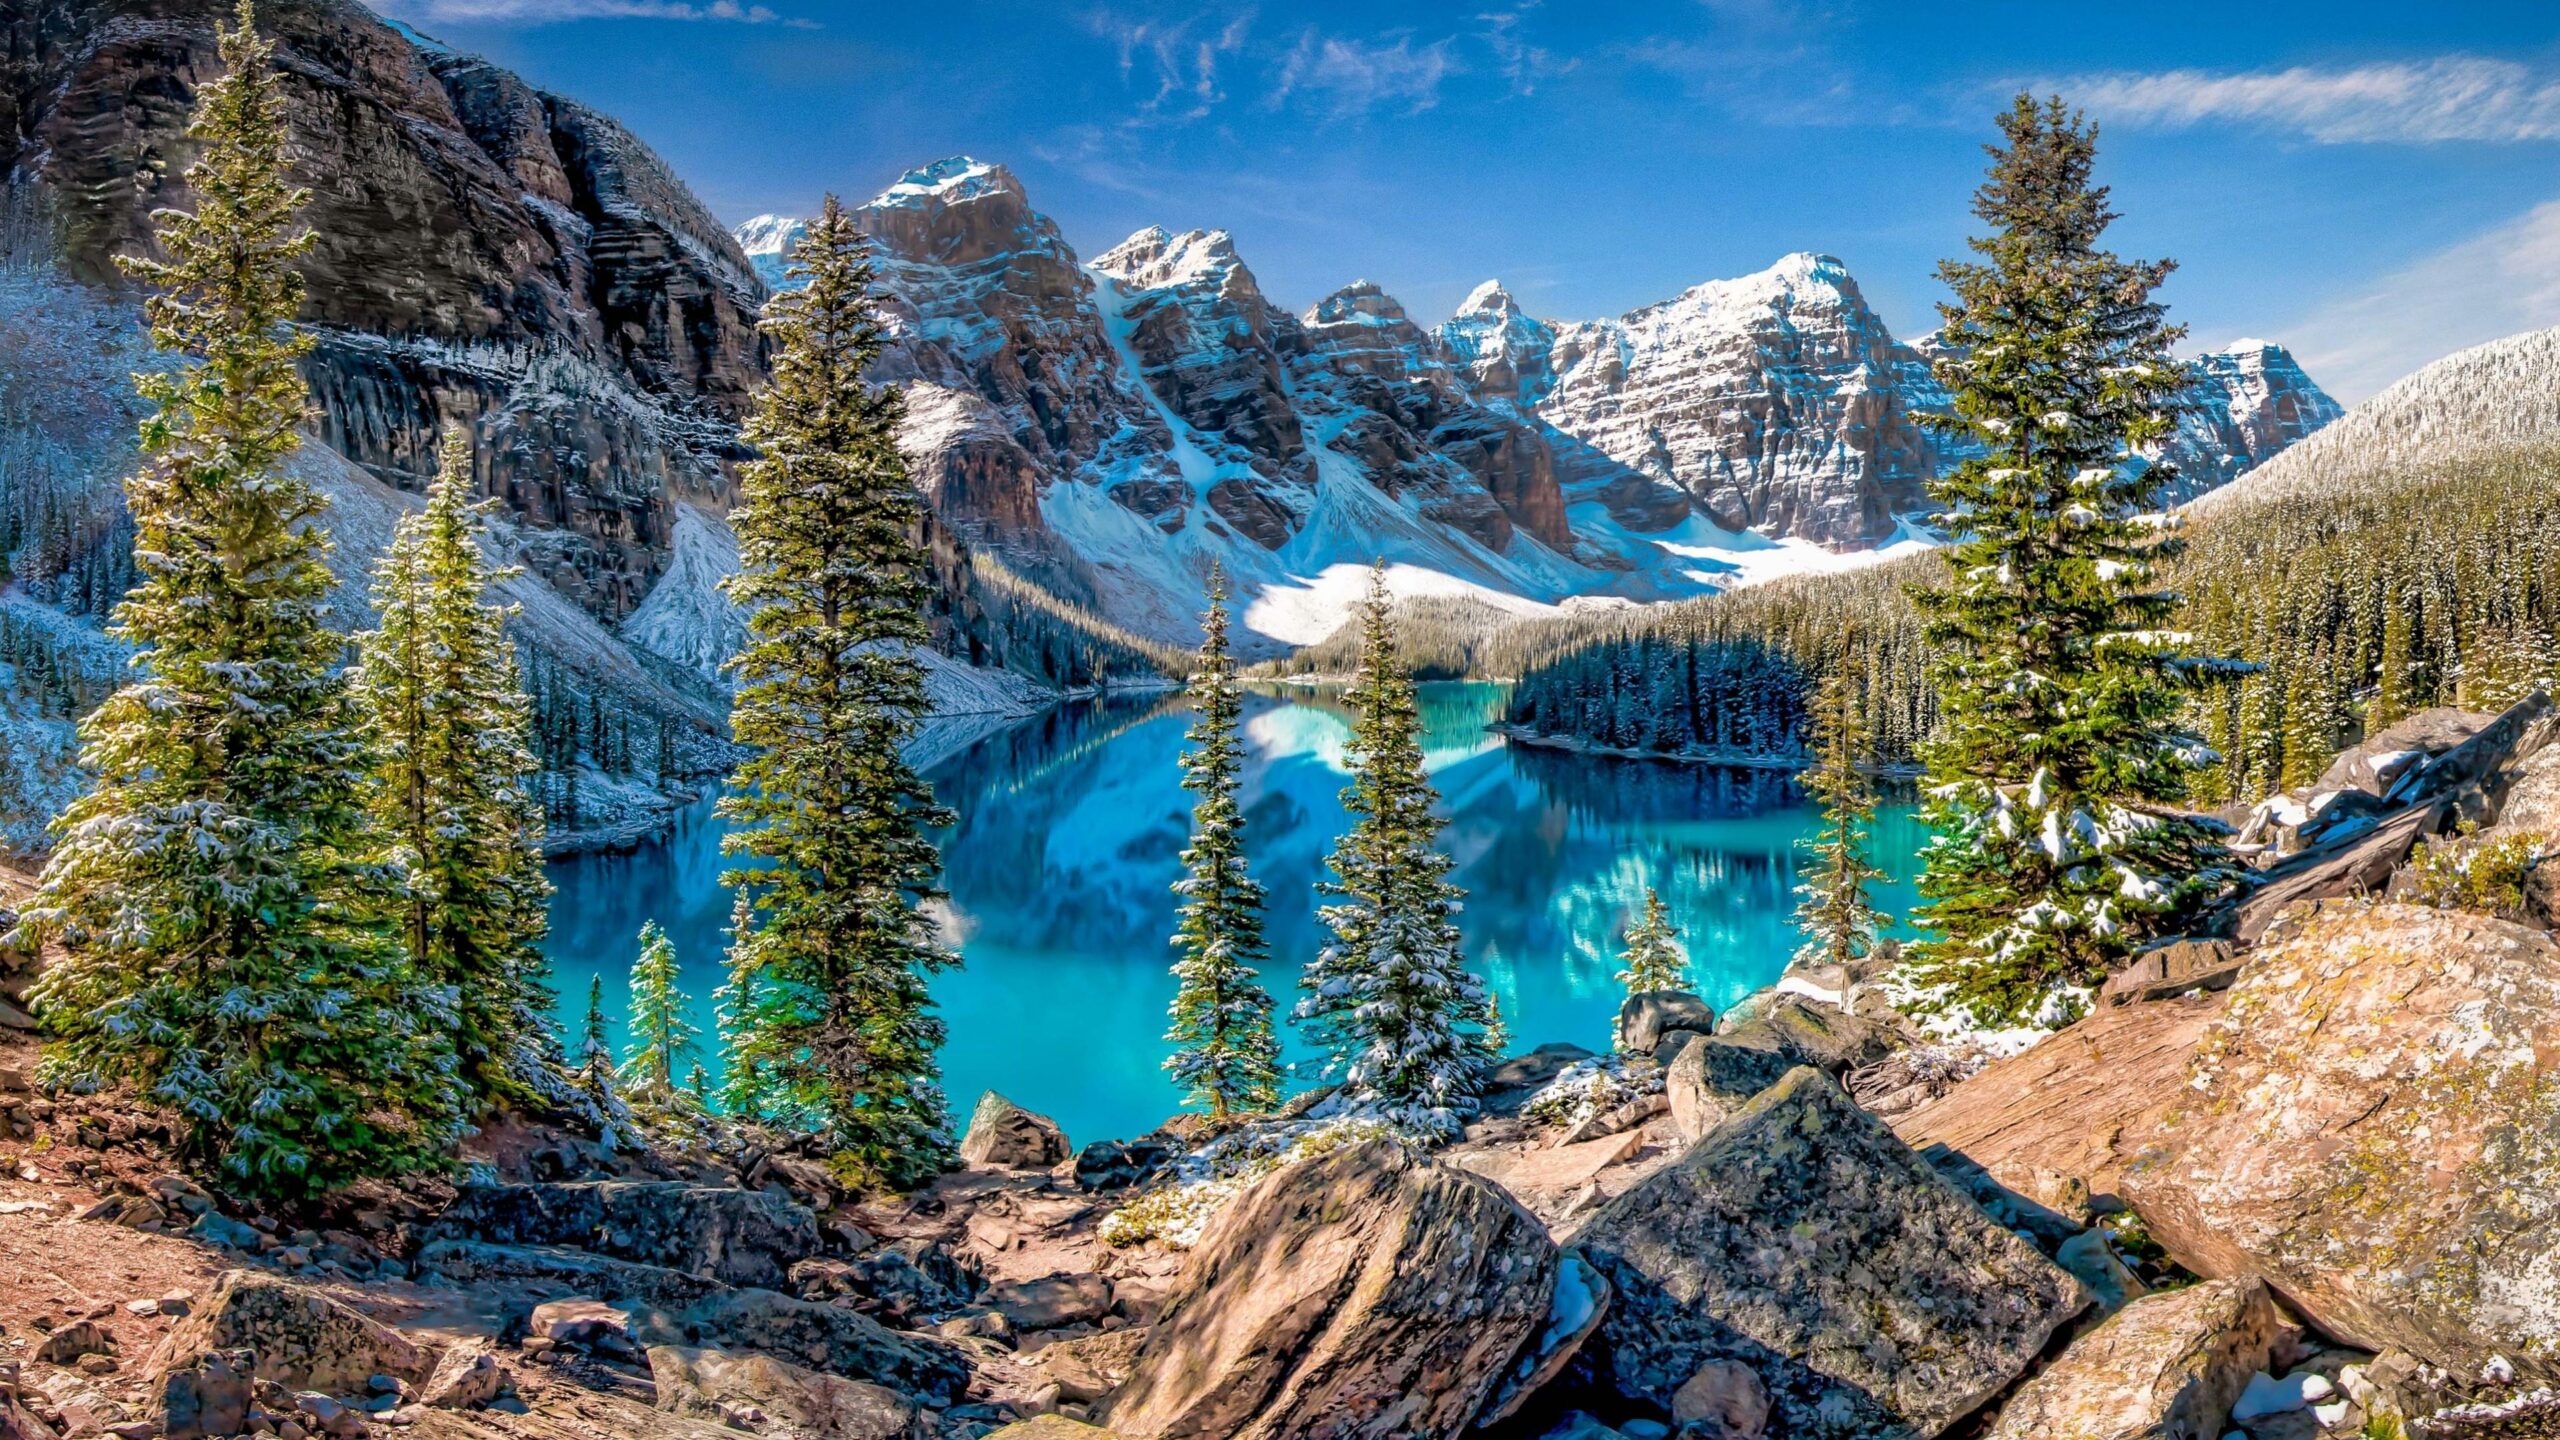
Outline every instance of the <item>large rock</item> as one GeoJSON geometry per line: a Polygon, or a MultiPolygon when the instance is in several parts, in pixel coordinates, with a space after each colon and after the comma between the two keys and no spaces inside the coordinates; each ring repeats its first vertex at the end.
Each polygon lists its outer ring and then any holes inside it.
{"type": "Polygon", "coordinates": [[[867,1316],[841,1306],[808,1302],[771,1291],[743,1290],[719,1293],[676,1315],[654,1313],[635,1319],[635,1334],[644,1345],[673,1345],[759,1353],[841,1377],[875,1382],[939,1407],[955,1403],[967,1387],[971,1366],[961,1351],[943,1341],[920,1335],[891,1331],[867,1316]]]}
{"type": "Polygon", "coordinates": [[[2079,1284],[1931,1170],[1824,1073],[1800,1067],[1668,1166],[1608,1204],[1579,1235],[1578,1246],[1615,1287],[1616,1299],[1601,1327],[1600,1377],[1630,1399],[1667,1410],[1706,1367],[1741,1366],[1756,1374],[1768,1396],[1772,1434],[1815,1440],[1934,1435],[1988,1401],[2027,1369],[2051,1335],[2089,1303],[2079,1284]]]}
{"type": "Polygon", "coordinates": [[[2253,1279],[2205,1283],[2139,1298],[2073,1344],[2054,1365],[2025,1383],[2003,1406],[1989,1440],[2216,1440],[2227,1431],[2231,1408],[2255,1373],[2282,1369],[2280,1356],[2298,1333],[2263,1284],[2253,1279]]]}
{"type": "Polygon", "coordinates": [[[1615,1026],[1615,1049],[1624,1054],[1649,1055],[1673,1032],[1687,1032],[1705,1036],[1715,1032],[1715,1013],[1699,996],[1681,991],[1666,990],[1634,993],[1623,1002],[1615,1026]]]}
{"type": "Polygon", "coordinates": [[[660,1410],[681,1416],[709,1420],[780,1440],[923,1440],[927,1435],[919,1407],[905,1395],[878,1384],[820,1373],[760,1355],[735,1355],[698,1348],[659,1346],[649,1349],[648,1360],[660,1410]]]}
{"type": "Polygon", "coordinates": [[[960,1148],[961,1158],[969,1164],[1045,1170],[1067,1159],[1070,1152],[1063,1130],[1047,1116],[1023,1109],[990,1089],[980,1098],[960,1148]]]}
{"type": "Polygon", "coordinates": [[[1903,1045],[1896,1032],[1828,1005],[1813,1003],[1799,995],[1780,994],[1747,1022],[1724,1032],[1722,1038],[1732,1044],[1771,1051],[1801,1065],[1814,1066],[1837,1077],[1855,1068],[1883,1061],[1903,1045]]]}
{"type": "Polygon", "coordinates": [[[2398,1348],[2456,1375],[2475,1375],[2496,1355],[2533,1383],[2560,1382],[2560,947],[2540,931],[2477,916],[2405,906],[2337,904],[2304,918],[2254,956],[2196,1051],[2183,1087],[2126,1174],[2122,1191],[2169,1254],[2199,1275],[2263,1278],[2323,1332],[2368,1349],[2398,1348]]]}
{"type": "Polygon", "coordinates": [[[1162,1315],[1100,1419],[1113,1430],[1141,1439],[1205,1436],[1250,1440],[1429,1440],[1461,1434],[1493,1394],[1508,1368],[1549,1319],[1560,1259],[1544,1228],[1501,1189],[1478,1176],[1416,1157],[1391,1142],[1373,1141],[1299,1163],[1260,1182],[1230,1204],[1191,1253],[1162,1315]]]}
{"type": "Polygon", "coordinates": [[[2145,1004],[2103,1008],[2016,1056],[1994,1062],[1947,1093],[1892,1122],[1896,1133],[1916,1150],[1942,1145],[1979,1165],[2008,1190],[2052,1206],[2061,1187],[2076,1187],[2083,1197],[2116,1194],[2131,1150],[2145,1141],[2160,1115],[2180,1103],[2194,1046],[2221,1012],[2225,995],[2205,994],[2145,1004]]]}
{"type": "Polygon", "coordinates": [[[220,1275],[207,1299],[164,1337],[146,1367],[153,1377],[203,1366],[209,1358],[244,1349],[254,1357],[254,1377],[292,1389],[361,1394],[374,1375],[388,1375],[415,1383],[426,1379],[431,1356],[410,1340],[314,1288],[255,1271],[234,1268],[220,1275]]]}
{"type": "Polygon", "coordinates": [[[1682,1137],[1693,1142],[1797,1068],[1799,1062],[1778,1051],[1710,1036],[1687,1045],[1673,1058],[1664,1075],[1669,1112],[1682,1137]]]}
{"type": "Polygon", "coordinates": [[[792,1264],[822,1248],[817,1225],[811,1211],[767,1191],[669,1182],[611,1182],[465,1186],[434,1228],[436,1235],[508,1246],[565,1246],[616,1259],[656,1264],[732,1285],[768,1287],[783,1285],[792,1264]]]}

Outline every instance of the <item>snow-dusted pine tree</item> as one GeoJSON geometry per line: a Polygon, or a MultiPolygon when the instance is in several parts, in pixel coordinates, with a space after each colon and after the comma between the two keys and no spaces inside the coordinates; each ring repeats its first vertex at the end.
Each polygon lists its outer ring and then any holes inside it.
{"type": "Polygon", "coordinates": [[[1627,932],[1620,960],[1622,968],[1616,977],[1630,994],[1687,988],[1687,957],[1682,947],[1680,931],[1672,925],[1668,909],[1657,891],[1649,886],[1645,892],[1640,916],[1627,932]]]}
{"type": "Polygon", "coordinates": [[[654,920],[645,922],[639,936],[640,951],[630,973],[630,1042],[616,1076],[623,1093],[636,1103],[643,1099],[662,1107],[679,1099],[678,1075],[697,1059],[698,1030],[685,1019],[678,956],[673,941],[654,920]]]}
{"type": "Polygon", "coordinates": [[[2177,723],[2186,695],[2229,669],[2188,654],[2186,636],[2167,628],[2178,599],[2153,583],[2172,542],[2151,517],[2170,473],[2135,452],[2170,433],[2182,372],[2170,351],[2179,334],[2153,296],[2169,262],[2127,262],[2099,246],[2114,213],[2092,177],[2096,132],[2060,102],[2021,97],[1998,119],[2003,138],[1972,208],[1991,232],[1970,242],[1980,261],[1946,261],[1939,272],[1957,299],[1941,306],[1946,352],[1936,364],[1954,411],[1927,421],[1981,451],[1932,483],[1951,544],[1947,584],[1915,593],[1939,653],[1940,724],[1927,747],[1926,817],[1939,836],[1927,851],[1922,921],[1935,932],[1901,977],[1911,998],[1959,1025],[2056,1024],[2068,1019],[2114,963],[2230,882],[2233,872],[2212,824],[2173,809],[2210,751],[2177,723]]]}
{"type": "Polygon", "coordinates": [[[722,1077],[717,1091],[720,1111],[741,1121],[770,1119],[769,1059],[761,1046],[756,1023],[761,997],[752,947],[741,943],[754,927],[750,900],[743,888],[734,897],[726,980],[714,992],[715,1019],[719,1036],[722,1077]]]}
{"type": "Polygon", "coordinates": [[[1197,796],[1191,841],[1182,856],[1186,874],[1173,888],[1183,901],[1173,942],[1181,954],[1173,969],[1179,982],[1166,1038],[1178,1048],[1165,1065],[1193,1103],[1205,1103],[1214,1117],[1268,1109],[1279,1100],[1279,1050],[1273,1028],[1273,1001],[1259,980],[1258,967],[1267,954],[1262,927],[1264,888],[1250,876],[1243,847],[1244,816],[1237,799],[1243,755],[1239,732],[1242,698],[1230,644],[1224,578],[1212,570],[1203,643],[1188,686],[1195,717],[1186,737],[1192,748],[1183,760],[1183,787],[1197,796]]]}
{"type": "Polygon", "coordinates": [[[455,1043],[464,1075],[486,1100],[568,1105],[575,1100],[548,1017],[553,1003],[541,948],[551,890],[543,869],[543,822],[533,783],[539,767],[530,745],[530,713],[507,628],[514,609],[491,600],[491,588],[509,575],[482,555],[487,503],[474,502],[468,434],[457,427],[445,436],[439,470],[422,511],[403,518],[373,574],[377,628],[358,635],[351,691],[374,752],[367,804],[407,888],[401,923],[412,963],[423,978],[457,992],[455,1043]]]}
{"type": "Polygon", "coordinates": [[[332,670],[345,641],[328,625],[325,500],[283,469],[308,403],[295,363],[310,341],[289,331],[303,291],[293,263],[311,241],[295,220],[306,194],[287,185],[285,96],[246,2],[218,40],[226,74],[203,85],[189,131],[201,154],[185,175],[197,209],[158,215],[158,260],[131,260],[129,270],[157,291],[146,304],[155,342],[186,362],[137,381],[154,411],[142,424],[143,463],[126,485],[140,579],[116,612],[116,633],[135,648],[135,677],[82,722],[83,759],[96,781],[56,823],[57,846],[21,936],[62,941],[33,998],[55,1041],[45,1068],[51,1081],[82,1088],[128,1081],[177,1114],[185,1156],[220,1168],[237,1188],[300,1193],[440,1159],[463,1106],[452,1051],[453,991],[414,978],[393,925],[395,876],[379,862],[362,800],[366,765],[344,684],[332,670]]]}
{"type": "Polygon", "coordinates": [[[1845,965],[1865,957],[1876,945],[1880,916],[1869,897],[1869,886],[1883,875],[1865,856],[1875,804],[1873,786],[1862,767],[1872,763],[1872,747],[1859,671],[1848,663],[1835,663],[1820,679],[1813,703],[1816,762],[1799,777],[1799,784],[1819,805],[1823,819],[1815,834],[1798,842],[1807,853],[1798,888],[1797,924],[1807,938],[1794,957],[1799,963],[1845,965]]]}
{"type": "Polygon", "coordinates": [[[1483,1068],[1492,1055],[1485,1033],[1492,1018],[1487,987],[1465,967],[1456,916],[1462,894],[1447,878],[1453,862],[1435,846],[1440,824],[1432,812],[1437,797],[1423,769],[1416,692],[1397,651],[1383,572],[1375,573],[1362,613],[1363,636],[1358,673],[1346,700],[1357,713],[1347,751],[1354,773],[1342,801],[1355,821],[1329,858],[1335,877],[1318,888],[1339,900],[1320,912],[1334,939],[1305,968],[1297,1019],[1326,1051],[1352,1102],[1373,1105],[1392,1122],[1418,1132],[1448,1136],[1474,1111],[1483,1068]]]}
{"type": "Polygon", "coordinates": [[[740,569],[725,591],[748,614],[749,642],[731,665],[739,680],[732,730],[755,754],[739,768],[719,809],[737,827],[724,843],[730,854],[766,862],[732,870],[727,882],[749,892],[758,922],[736,942],[755,988],[751,1049],[765,1058],[776,1109],[811,1123],[849,1183],[906,1188],[944,1166],[952,1143],[934,1055],[944,1035],[927,990],[928,975],[956,962],[921,905],[934,894],[940,860],[927,831],[951,820],[901,753],[927,703],[917,647],[926,644],[930,585],[918,533],[925,511],[896,445],[900,393],[865,381],[883,343],[862,235],[832,195],[790,258],[798,288],[774,296],[761,323],[773,346],[773,377],[744,433],[759,455],[740,469],[740,569]]]}
{"type": "Polygon", "coordinates": [[[591,977],[587,1006],[577,1049],[575,1078],[586,1108],[599,1118],[599,1137],[609,1151],[636,1131],[618,1088],[609,1035],[611,1020],[605,1008],[603,979],[601,971],[591,977]]]}

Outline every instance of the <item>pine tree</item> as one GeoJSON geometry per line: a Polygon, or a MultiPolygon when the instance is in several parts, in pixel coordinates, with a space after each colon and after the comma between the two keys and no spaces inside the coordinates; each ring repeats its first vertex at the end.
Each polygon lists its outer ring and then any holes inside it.
{"type": "Polygon", "coordinates": [[[1273,1001],[1259,981],[1258,967],[1267,955],[1262,926],[1264,888],[1249,875],[1243,847],[1243,814],[1237,798],[1243,754],[1239,733],[1242,698],[1229,645],[1224,576],[1212,571],[1203,643],[1188,686],[1196,717],[1186,737],[1192,748],[1183,760],[1183,787],[1197,796],[1191,842],[1182,855],[1186,876],[1173,887],[1183,900],[1174,943],[1182,954],[1173,969],[1179,982],[1167,1038],[1178,1048],[1165,1065],[1193,1103],[1206,1103],[1214,1117],[1275,1106],[1280,1094],[1279,1051],[1272,1020],[1273,1001]]]}
{"type": "Polygon", "coordinates": [[[1354,1102],[1373,1105],[1390,1121],[1413,1131],[1449,1136],[1474,1110],[1483,1068],[1492,1055],[1484,1033],[1492,1018],[1487,987],[1466,969],[1456,919],[1461,893],[1447,878],[1453,862],[1435,847],[1440,823],[1431,811],[1437,799],[1423,769],[1416,694],[1395,647],[1388,593],[1380,570],[1364,606],[1360,666],[1347,699],[1356,714],[1348,750],[1354,777],[1342,800],[1355,822],[1329,858],[1335,879],[1320,884],[1320,892],[1340,898],[1320,911],[1333,939],[1305,969],[1297,1017],[1324,1049],[1354,1102]]]}
{"type": "Polygon", "coordinates": [[[933,896],[940,861],[928,831],[951,820],[900,752],[926,705],[921,661],[931,590],[917,533],[925,512],[895,444],[900,395],[865,383],[882,344],[861,234],[832,196],[790,259],[799,288],[775,296],[762,319],[774,349],[773,378],[744,434],[760,455],[740,468],[740,571],[724,589],[748,615],[749,641],[732,665],[741,682],[732,717],[737,741],[754,748],[719,807],[735,825],[727,851],[767,863],[733,870],[726,881],[750,893],[758,922],[737,942],[755,987],[751,1050],[764,1057],[776,1108],[810,1121],[848,1182],[904,1188],[937,1172],[950,1156],[949,1127],[935,1059],[944,1027],[932,1011],[927,978],[958,959],[940,943],[922,902],[933,896]]]}
{"type": "Polygon", "coordinates": [[[1681,945],[1679,930],[1672,925],[1668,910],[1656,889],[1646,888],[1641,915],[1628,931],[1620,959],[1622,968],[1616,977],[1631,995],[1655,991],[1684,990],[1687,986],[1687,958],[1681,945]]]}
{"type": "Polygon", "coordinates": [[[34,992],[56,1041],[46,1073],[77,1089],[129,1081],[179,1116],[182,1153],[251,1190],[300,1193],[433,1161],[456,1132],[462,1099],[452,1057],[453,993],[412,976],[391,923],[394,877],[376,861],[361,795],[366,764],[342,681],[331,671],[344,643],[326,624],[325,500],[283,470],[308,402],[294,363],[310,342],[289,332],[303,292],[292,263],[311,242],[295,221],[306,194],[285,183],[285,95],[246,2],[218,39],[227,74],[202,86],[190,131],[203,155],[186,173],[196,211],[158,214],[159,260],[131,260],[128,269],[157,290],[145,307],[155,343],[187,363],[136,381],[155,411],[141,425],[142,465],[126,484],[140,580],[116,611],[116,633],[134,648],[136,676],[82,723],[83,758],[96,780],[56,823],[57,847],[21,938],[57,937],[66,949],[34,992]]]}
{"type": "Polygon", "coordinates": [[[767,1057],[758,1041],[757,1020],[762,1000],[751,946],[740,943],[752,929],[751,899],[742,888],[736,893],[732,918],[727,979],[714,993],[715,1019],[720,1041],[722,1076],[718,1091],[719,1109],[740,1120],[763,1120],[769,1118],[771,1102],[767,1057]]]}
{"type": "Polygon", "coordinates": [[[458,428],[445,435],[440,469],[422,511],[402,519],[373,576],[376,629],[359,634],[350,690],[374,747],[368,807],[406,884],[403,929],[411,961],[421,976],[457,994],[455,1042],[463,1072],[487,1102],[571,1104],[562,1057],[546,1020],[553,1003],[542,953],[551,889],[543,869],[543,823],[533,785],[539,767],[531,749],[531,714],[506,628],[515,611],[488,598],[494,585],[512,573],[488,563],[480,549],[488,504],[473,501],[468,436],[458,428]]]}
{"type": "Polygon", "coordinates": [[[1882,875],[1865,857],[1874,804],[1873,788],[1862,766],[1869,763],[1872,747],[1865,726],[1865,710],[1856,674],[1844,665],[1835,665],[1822,679],[1816,693],[1814,723],[1818,746],[1816,763],[1799,778],[1801,786],[1821,807],[1822,823],[1814,835],[1801,842],[1809,854],[1798,890],[1797,922],[1808,938],[1795,957],[1800,963],[1845,965],[1865,957],[1875,946],[1880,916],[1870,901],[1868,887],[1882,875]]]}
{"type": "Polygon", "coordinates": [[[630,1045],[616,1074],[624,1093],[664,1105],[678,1097],[677,1080],[680,1067],[697,1060],[699,1031],[685,1019],[678,958],[673,942],[653,919],[644,923],[639,937],[640,951],[630,973],[630,1045]]]}
{"type": "Polygon", "coordinates": [[[2122,260],[2098,245],[2114,214],[2092,176],[2096,132],[2060,102],[2021,96],[1999,122],[2004,137],[1973,207],[1992,232],[1971,242],[1982,262],[1946,261],[1939,272],[1957,299],[1941,307],[1948,352],[1937,364],[1955,413],[1930,418],[1936,429],[1983,452],[1946,472],[1930,488],[1952,542],[1948,583],[1915,594],[1938,650],[1942,721],[1924,752],[1930,780],[1924,816],[1939,836],[1927,850],[1922,921],[1935,932],[1903,979],[1914,999],[1963,1023],[2060,1023],[2115,962],[2226,885],[2234,873],[2210,823],[2171,809],[2210,753],[2175,723],[2186,694],[2230,672],[2184,653],[2185,636],[2167,628],[2178,599],[2152,582],[2175,544],[2147,520],[2171,472],[2135,452],[2169,433],[2182,374],[2170,351],[2180,334],[2151,295],[2172,265],[2122,260]]]}
{"type": "Polygon", "coordinates": [[[591,977],[589,995],[578,1048],[576,1079],[587,1109],[599,1119],[599,1137],[608,1151],[618,1147],[626,1136],[637,1132],[617,1086],[609,1036],[611,1021],[605,1009],[602,972],[591,977]]]}

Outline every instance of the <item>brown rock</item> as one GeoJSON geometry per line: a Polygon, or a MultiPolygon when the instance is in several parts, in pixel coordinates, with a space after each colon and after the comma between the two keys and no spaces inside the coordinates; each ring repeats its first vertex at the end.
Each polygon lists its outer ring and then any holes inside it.
{"type": "Polygon", "coordinates": [[[2217,1440],[2226,1432],[2232,1405],[2257,1371],[2276,1369],[2296,1334],[2263,1283],[2253,1280],[2213,1281],[2142,1297],[2072,1344],[2054,1365],[2025,1383],[2002,1408],[1989,1440],[2217,1440]]]}
{"type": "Polygon", "coordinates": [[[1133,1438],[1219,1435],[1233,1439],[1428,1440],[1462,1434],[1549,1315],[1560,1260],[1543,1227],[1506,1194],[1477,1176],[1418,1158],[1391,1142],[1375,1141],[1299,1163],[1266,1178],[1232,1202],[1190,1254],[1167,1309],[1151,1330],[1128,1380],[1097,1419],[1133,1438]]]}
{"type": "Polygon", "coordinates": [[[1730,1362],[1755,1371],[1769,1396],[1773,1434],[1851,1437],[1934,1435],[1993,1397],[2027,1370],[2051,1335],[2089,1303],[2082,1287],[1930,1169],[1818,1070],[1802,1066],[1716,1128],[1677,1161],[1607,1204],[1578,1235],[1579,1247],[1617,1292],[1601,1331],[1601,1381],[1631,1400],[1667,1409],[1707,1362],[1730,1362]]]}
{"type": "Polygon", "coordinates": [[[292,1388],[360,1394],[372,1376],[382,1373],[415,1383],[428,1371],[427,1353],[401,1335],[311,1287],[253,1271],[236,1269],[222,1273],[207,1299],[164,1338],[150,1360],[147,1372],[156,1377],[202,1364],[207,1356],[245,1348],[254,1358],[254,1377],[292,1388]]]}
{"type": "Polygon", "coordinates": [[[474,1409],[487,1405],[512,1389],[515,1379],[486,1340],[464,1339],[445,1349],[418,1395],[421,1404],[442,1409],[474,1409]]]}
{"type": "Polygon", "coordinates": [[[1702,1427],[1705,1435],[1721,1440],[1755,1440],[1765,1432],[1771,1409],[1767,1388],[1751,1367],[1727,1360],[1708,1360],[1674,1393],[1670,1407],[1675,1424],[1702,1427]]]}
{"type": "Polygon", "coordinates": [[[2222,995],[2202,995],[2150,1004],[2102,1009],[2016,1056],[1996,1061],[1940,1098],[1892,1122],[1896,1133],[1917,1150],[1939,1143],[1978,1164],[2010,1191],[2051,1205],[2060,1188],[2076,1181],[2088,1196],[2117,1194],[2125,1163],[2162,1112],[2178,1103],[2193,1048],[2223,1007],[2222,995]]]}
{"type": "Polygon", "coordinates": [[[592,1298],[572,1298],[542,1303],[533,1308],[528,1324],[528,1333],[556,1343],[589,1346],[629,1347],[631,1343],[631,1314],[592,1298]]]}
{"type": "Polygon", "coordinates": [[[760,1355],[732,1355],[714,1350],[657,1345],[647,1352],[659,1410],[791,1440],[925,1440],[927,1433],[917,1404],[882,1385],[824,1374],[760,1355]]]}
{"type": "Polygon", "coordinates": [[[969,1164],[1045,1170],[1065,1160],[1072,1154],[1062,1130],[1048,1117],[1023,1109],[991,1090],[982,1094],[960,1147],[961,1158],[969,1164]]]}
{"type": "Polygon", "coordinates": [[[111,1354],[115,1347],[112,1335],[94,1321],[83,1320],[54,1330],[36,1349],[36,1359],[57,1365],[69,1366],[90,1355],[111,1354]]]}
{"type": "Polygon", "coordinates": [[[2454,1374],[2471,1375],[2502,1354],[2530,1384],[2560,1380],[2560,1120],[2560,950],[2542,931],[2482,917],[2396,905],[2332,906],[2302,920],[2279,942],[2258,951],[2195,1053],[2189,1076],[2127,1174],[2123,1189],[2154,1237],[2185,1267],[2211,1277],[2264,1279],[2324,1333],[2368,1349],[2398,1348],[2454,1374]]]}
{"type": "Polygon", "coordinates": [[[2147,947],[2105,981],[2100,991],[2100,1004],[2123,1004],[2164,999],[2191,991],[2227,989],[2237,977],[2241,960],[2230,941],[2214,938],[2180,937],[2147,947]]]}
{"type": "Polygon", "coordinates": [[[1790,1073],[1798,1063],[1779,1051],[1732,1042],[1725,1037],[1707,1036],[1683,1048],[1672,1060],[1665,1076],[1668,1109],[1682,1138],[1695,1142],[1730,1115],[1790,1073]]]}
{"type": "Polygon", "coordinates": [[[1114,1298],[1112,1282],[1100,1274],[1061,1274],[995,1286],[980,1296],[980,1303],[1004,1315],[1015,1329],[1039,1330],[1098,1321],[1111,1310],[1114,1298]]]}
{"type": "Polygon", "coordinates": [[[1134,1326],[1050,1343],[1037,1351],[1032,1362],[1059,1387],[1060,1398],[1066,1402],[1093,1405],[1125,1382],[1147,1330],[1134,1326]]]}
{"type": "Polygon", "coordinates": [[[1136,1437],[1055,1415],[1045,1415],[1005,1426],[989,1434],[985,1440],[1136,1440],[1136,1437]]]}

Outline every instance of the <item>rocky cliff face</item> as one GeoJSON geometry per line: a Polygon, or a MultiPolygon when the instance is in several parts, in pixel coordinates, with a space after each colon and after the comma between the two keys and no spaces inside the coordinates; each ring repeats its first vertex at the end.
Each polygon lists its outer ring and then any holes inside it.
{"type": "MultiPolygon", "coordinates": [[[[323,441],[390,483],[415,490],[432,467],[437,431],[455,423],[476,427],[483,485],[544,533],[533,557],[546,579],[604,619],[630,613],[664,569],[677,498],[724,501],[736,421],[761,367],[753,319],[765,291],[732,239],[655,156],[614,122],[479,61],[422,45],[347,0],[282,0],[259,10],[287,80],[296,179],[311,189],[308,319],[321,342],[307,364],[323,441]]],[[[0,171],[51,190],[65,223],[66,265],[76,276],[111,281],[111,255],[147,246],[150,211],[187,202],[179,177],[194,155],[183,131],[197,85],[216,69],[213,0],[43,0],[8,10],[0,171]]]]}

